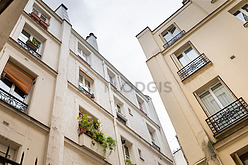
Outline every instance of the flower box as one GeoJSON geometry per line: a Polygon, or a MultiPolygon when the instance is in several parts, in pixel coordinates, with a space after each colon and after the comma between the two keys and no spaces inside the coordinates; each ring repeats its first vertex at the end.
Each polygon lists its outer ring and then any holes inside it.
{"type": "Polygon", "coordinates": [[[48,24],[46,23],[42,20],[39,21],[41,22],[39,22],[41,26],[45,29],[49,28],[48,27],[48,24]]]}
{"type": "Polygon", "coordinates": [[[36,21],[39,21],[40,19],[39,15],[38,17],[33,11],[31,14],[30,12],[30,16],[36,21]]]}
{"type": "Polygon", "coordinates": [[[32,41],[28,40],[27,40],[26,44],[28,47],[34,51],[36,51],[38,48],[38,46],[34,44],[33,43],[32,41]]]}
{"type": "Polygon", "coordinates": [[[103,158],[105,158],[105,154],[103,150],[104,150],[103,146],[98,142],[97,142],[93,139],[87,135],[83,133],[83,135],[82,133],[79,137],[79,145],[82,146],[83,146],[89,149],[103,158]]]}

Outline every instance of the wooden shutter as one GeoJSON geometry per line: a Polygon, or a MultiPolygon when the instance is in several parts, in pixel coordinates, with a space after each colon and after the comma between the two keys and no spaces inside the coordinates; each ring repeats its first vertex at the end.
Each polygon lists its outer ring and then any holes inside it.
{"type": "Polygon", "coordinates": [[[12,63],[8,61],[5,67],[3,72],[7,74],[5,75],[19,88],[20,88],[27,96],[32,86],[33,80],[34,78],[24,71],[12,63]]]}

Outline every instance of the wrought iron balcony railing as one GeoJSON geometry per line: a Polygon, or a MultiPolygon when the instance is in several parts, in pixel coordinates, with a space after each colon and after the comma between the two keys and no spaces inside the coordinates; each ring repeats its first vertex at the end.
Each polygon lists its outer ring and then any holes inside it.
{"type": "Polygon", "coordinates": [[[179,39],[185,34],[185,31],[184,30],[179,33],[165,44],[163,47],[166,49],[167,48],[179,39]]]}
{"type": "Polygon", "coordinates": [[[17,109],[23,112],[26,112],[28,105],[24,103],[12,95],[8,93],[2,89],[0,87],[0,100],[1,100],[12,106],[17,109]]]}
{"type": "Polygon", "coordinates": [[[41,57],[41,55],[35,51],[31,49],[31,48],[26,45],[26,43],[25,43],[19,39],[18,38],[18,43],[29,52],[35,56],[36,57],[40,59],[41,57]]]}
{"type": "Polygon", "coordinates": [[[248,116],[248,106],[246,102],[244,101],[242,97],[237,100],[233,102],[221,110],[210,117],[206,119],[206,121],[214,135],[215,136],[224,130],[237,123],[243,119],[248,116]]]}
{"type": "Polygon", "coordinates": [[[160,151],[160,147],[158,146],[153,142],[152,141],[152,146],[158,151],[160,151]]]}
{"type": "Polygon", "coordinates": [[[192,75],[206,65],[211,62],[205,55],[204,53],[200,55],[184,67],[177,72],[181,80],[183,81],[192,75]]]}

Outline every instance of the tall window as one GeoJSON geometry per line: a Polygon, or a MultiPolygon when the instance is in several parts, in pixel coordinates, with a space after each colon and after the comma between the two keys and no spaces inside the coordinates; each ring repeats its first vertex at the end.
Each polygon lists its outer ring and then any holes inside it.
{"type": "Polygon", "coordinates": [[[189,47],[180,54],[177,56],[177,58],[183,67],[190,63],[192,61],[199,56],[198,55],[198,54],[191,46],[189,47]]]}
{"type": "Polygon", "coordinates": [[[81,71],[80,70],[79,79],[79,87],[81,87],[87,91],[87,92],[91,93],[92,91],[93,80],[88,76],[81,71]]]}
{"type": "Polygon", "coordinates": [[[80,57],[81,58],[88,63],[89,62],[88,55],[85,54],[82,49],[78,48],[78,54],[80,57]]]}
{"type": "Polygon", "coordinates": [[[248,4],[243,5],[239,10],[237,10],[233,15],[235,16],[239,19],[245,23],[248,21],[248,4]]]}
{"type": "Polygon", "coordinates": [[[40,19],[46,23],[48,23],[48,20],[46,16],[37,10],[38,9],[33,8],[32,11],[32,12],[38,16],[39,18],[40,16],[40,19]]]}
{"type": "Polygon", "coordinates": [[[227,89],[223,86],[221,82],[218,82],[218,83],[214,85],[206,90],[199,96],[202,102],[209,113],[211,115],[215,114],[217,112],[225,107],[234,101],[235,101],[235,99],[227,89]]]}
{"type": "Polygon", "coordinates": [[[28,101],[28,96],[32,87],[34,79],[34,78],[20,68],[16,66],[16,65],[9,61],[6,65],[1,76],[0,84],[0,88],[19,99],[21,101],[27,103],[28,101]]]}
{"type": "MultiPolygon", "coordinates": [[[[173,25],[163,36],[163,37],[166,41],[167,43],[173,39],[174,37],[180,33],[178,29],[173,25]]],[[[173,43],[168,44],[170,45],[173,43]]]]}

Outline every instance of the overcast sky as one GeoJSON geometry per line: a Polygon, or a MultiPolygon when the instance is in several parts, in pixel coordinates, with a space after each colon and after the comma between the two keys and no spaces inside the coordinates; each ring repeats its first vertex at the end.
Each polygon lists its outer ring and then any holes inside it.
{"type": "MultiPolygon", "coordinates": [[[[182,6],[182,0],[107,0],[42,0],[46,3],[54,10],[62,3],[68,7],[68,14],[73,27],[84,39],[89,33],[93,32],[97,38],[99,52],[109,61],[125,76],[134,84],[137,82],[142,82],[145,84],[152,82],[152,78],[146,64],[146,58],[135,36],[147,26],[153,30],[155,28],[179,8],[182,6]]],[[[168,141],[172,150],[176,150],[178,147],[175,137],[175,133],[166,112],[158,93],[151,93],[146,90],[142,93],[151,96],[158,114],[168,141]]]]}

